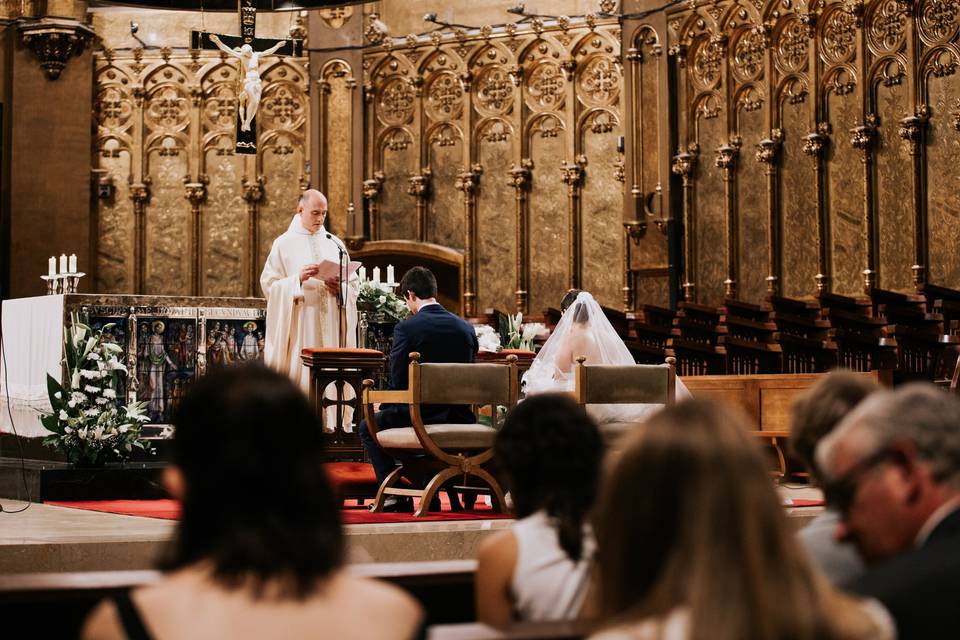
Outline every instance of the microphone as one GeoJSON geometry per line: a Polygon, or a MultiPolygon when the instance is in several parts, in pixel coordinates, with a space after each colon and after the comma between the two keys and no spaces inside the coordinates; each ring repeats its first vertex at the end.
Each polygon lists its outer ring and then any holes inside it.
{"type": "Polygon", "coordinates": [[[337,303],[338,305],[338,333],[340,340],[339,346],[344,347],[343,316],[346,300],[345,290],[346,280],[345,274],[346,270],[345,259],[346,249],[341,240],[327,231],[326,238],[336,244],[338,251],[338,268],[340,280],[338,287],[337,303]]]}

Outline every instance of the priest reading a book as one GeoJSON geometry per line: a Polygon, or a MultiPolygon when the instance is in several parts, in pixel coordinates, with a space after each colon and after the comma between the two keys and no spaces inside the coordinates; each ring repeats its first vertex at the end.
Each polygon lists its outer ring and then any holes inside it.
{"type": "Polygon", "coordinates": [[[297,211],[287,230],[274,241],[260,279],[261,286],[267,300],[265,349],[264,357],[266,365],[288,376],[307,393],[309,389],[309,372],[301,363],[300,355],[303,348],[356,347],[357,303],[360,282],[355,272],[360,262],[351,262],[342,241],[325,230],[324,223],[327,213],[327,198],[317,190],[310,189],[303,192],[298,202],[297,211]]]}

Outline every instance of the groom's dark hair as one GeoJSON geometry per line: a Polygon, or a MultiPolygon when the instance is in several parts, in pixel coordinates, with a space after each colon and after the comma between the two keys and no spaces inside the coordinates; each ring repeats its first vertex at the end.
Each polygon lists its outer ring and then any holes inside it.
{"type": "Polygon", "coordinates": [[[425,267],[419,266],[415,266],[408,270],[403,276],[399,285],[399,292],[404,298],[408,291],[412,292],[416,297],[422,300],[437,297],[437,282],[433,273],[425,267]]]}

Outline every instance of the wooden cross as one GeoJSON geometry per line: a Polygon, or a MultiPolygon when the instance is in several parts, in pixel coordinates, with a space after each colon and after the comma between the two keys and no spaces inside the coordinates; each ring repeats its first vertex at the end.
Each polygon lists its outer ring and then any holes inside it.
{"type": "Polygon", "coordinates": [[[279,55],[302,56],[302,40],[294,39],[264,39],[255,37],[256,17],[256,0],[238,0],[238,10],[241,36],[235,36],[197,31],[191,31],[191,48],[208,50],[215,49],[223,50],[240,59],[243,88],[238,95],[235,152],[239,154],[257,154],[256,118],[262,86],[258,68],[260,55],[279,55]],[[217,40],[224,45],[219,47],[217,40]]]}

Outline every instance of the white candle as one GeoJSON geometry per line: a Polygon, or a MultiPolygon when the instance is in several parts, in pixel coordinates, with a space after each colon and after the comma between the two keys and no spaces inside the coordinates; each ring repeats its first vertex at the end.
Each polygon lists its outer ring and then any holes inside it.
{"type": "Polygon", "coordinates": [[[364,266],[360,266],[357,271],[359,280],[362,282],[366,280],[366,270],[364,266]]]}
{"type": "Polygon", "coordinates": [[[395,280],[394,281],[395,274],[393,265],[388,265],[387,270],[387,283],[394,284],[395,280]]]}
{"type": "Polygon", "coordinates": [[[69,273],[77,273],[77,258],[76,254],[71,254],[69,257],[69,273]]]}
{"type": "Polygon", "coordinates": [[[51,256],[48,261],[48,277],[55,277],[56,273],[57,262],[55,257],[51,256]]]}
{"type": "Polygon", "coordinates": [[[68,259],[66,254],[61,254],[59,260],[59,273],[64,275],[67,271],[68,263],[68,259]]]}
{"type": "Polygon", "coordinates": [[[380,282],[380,268],[378,267],[374,267],[372,271],[372,279],[374,284],[379,284],[380,282]]]}

